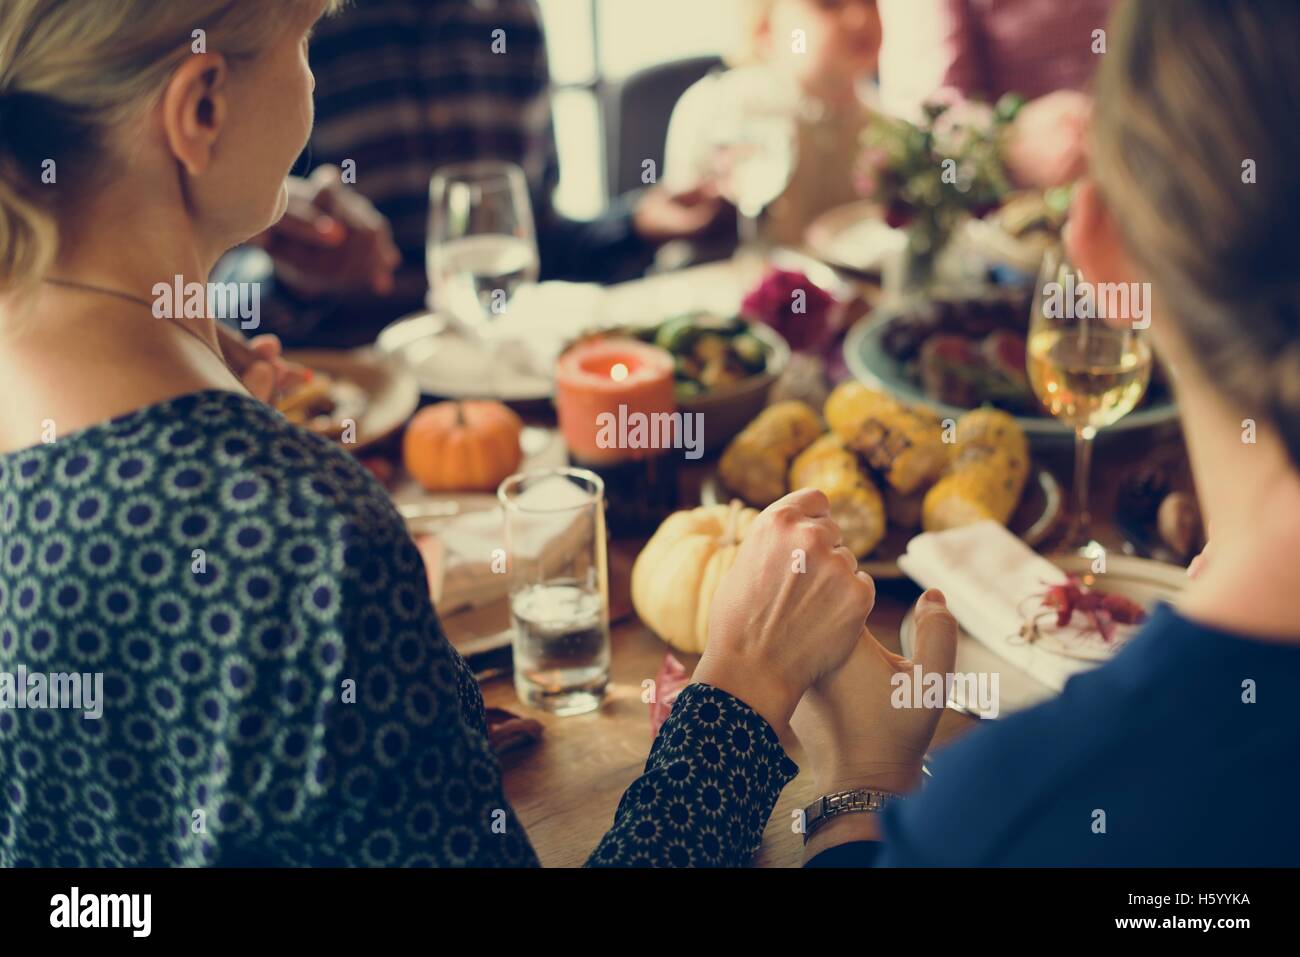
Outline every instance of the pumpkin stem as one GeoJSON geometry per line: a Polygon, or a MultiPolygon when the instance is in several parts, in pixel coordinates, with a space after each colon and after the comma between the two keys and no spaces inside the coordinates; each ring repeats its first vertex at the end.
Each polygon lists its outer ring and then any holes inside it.
{"type": "Polygon", "coordinates": [[[463,403],[459,401],[455,401],[454,406],[456,413],[456,427],[463,429],[467,427],[467,421],[465,417],[463,403]]]}
{"type": "Polygon", "coordinates": [[[728,547],[736,544],[739,520],[744,504],[740,499],[732,499],[723,531],[722,547],[728,547]]]}

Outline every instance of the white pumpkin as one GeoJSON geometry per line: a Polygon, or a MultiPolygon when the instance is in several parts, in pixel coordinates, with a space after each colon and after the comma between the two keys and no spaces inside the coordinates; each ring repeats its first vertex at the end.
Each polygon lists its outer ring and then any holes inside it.
{"type": "Polygon", "coordinates": [[[734,562],[739,546],[758,512],[735,500],[728,506],[708,506],[674,513],[665,520],[638,556],[632,571],[631,586],[633,605],[641,621],[672,646],[685,653],[700,654],[706,646],[711,603],[722,577],[734,562]]]}

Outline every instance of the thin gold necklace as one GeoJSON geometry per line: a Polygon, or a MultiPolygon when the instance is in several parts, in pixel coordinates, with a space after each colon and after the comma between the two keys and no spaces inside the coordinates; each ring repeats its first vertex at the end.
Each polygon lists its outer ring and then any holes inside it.
{"type": "MultiPolygon", "coordinates": [[[[157,315],[153,312],[154,302],[127,292],[75,281],[52,278],[47,278],[42,281],[47,284],[72,290],[93,293],[118,298],[145,306],[150,310],[151,315],[157,315]]],[[[203,344],[208,350],[214,354],[225,368],[234,376],[235,373],[218,347],[215,347],[196,331],[172,317],[164,315],[165,319],[203,344]]]]}

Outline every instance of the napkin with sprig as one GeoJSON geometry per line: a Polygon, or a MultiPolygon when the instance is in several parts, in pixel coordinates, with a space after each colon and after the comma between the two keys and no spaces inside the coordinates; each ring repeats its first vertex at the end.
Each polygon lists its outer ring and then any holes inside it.
{"type": "Polygon", "coordinates": [[[935,533],[925,533],[913,538],[899,564],[904,572],[923,587],[941,589],[954,616],[968,635],[1043,685],[1059,692],[1069,678],[1111,657],[1134,632],[1144,613],[1126,599],[1094,593],[1084,602],[1090,610],[1077,614],[1071,602],[1086,592],[1065,573],[997,522],[988,521],[935,533]]]}

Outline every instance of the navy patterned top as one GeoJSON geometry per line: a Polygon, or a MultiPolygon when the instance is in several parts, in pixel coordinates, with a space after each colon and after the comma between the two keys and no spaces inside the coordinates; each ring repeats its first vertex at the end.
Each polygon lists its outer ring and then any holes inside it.
{"type": "MultiPolygon", "coordinates": [[[[385,492],[351,456],[245,395],[211,390],[157,404],[28,450],[0,456],[0,866],[225,865],[536,865],[537,858],[502,792],[499,766],[487,742],[482,698],[470,672],[445,637],[427,591],[422,560],[385,492]]],[[[750,859],[780,790],[797,771],[766,722],[740,701],[710,686],[685,689],[590,863],[607,865],[736,865],[750,859]]]]}

